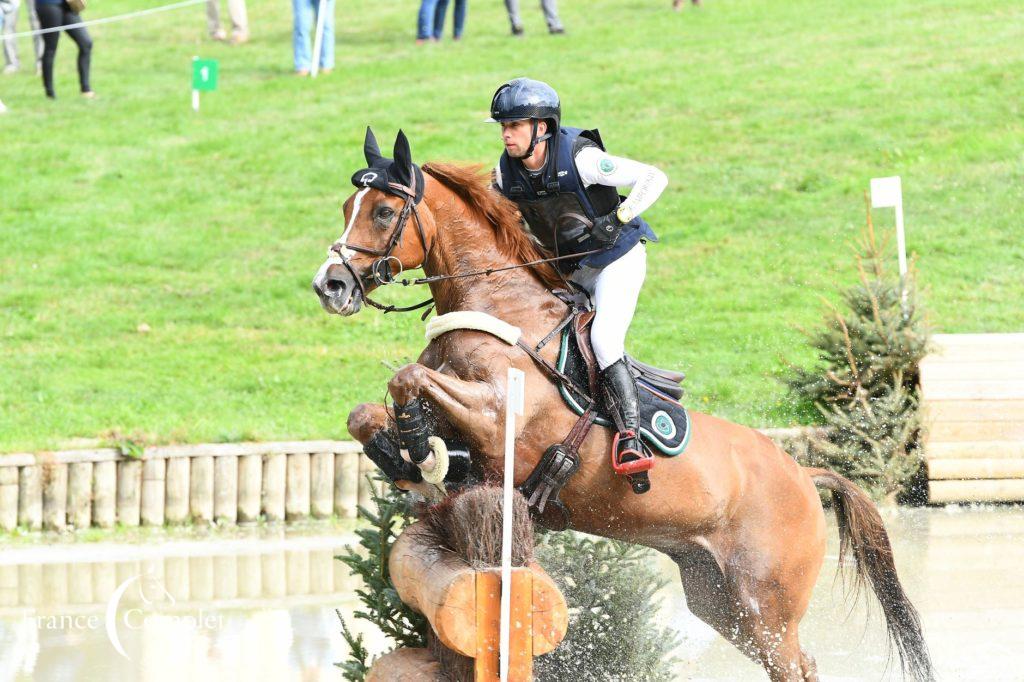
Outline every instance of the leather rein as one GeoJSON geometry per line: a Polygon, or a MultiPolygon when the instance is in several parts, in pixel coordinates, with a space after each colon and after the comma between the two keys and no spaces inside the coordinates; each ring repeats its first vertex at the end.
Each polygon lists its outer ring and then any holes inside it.
{"type": "MultiPolygon", "coordinates": [[[[440,281],[490,275],[498,272],[550,263],[572,258],[581,258],[605,250],[597,249],[580,253],[540,259],[524,263],[484,269],[463,273],[399,279],[404,270],[403,263],[391,253],[399,245],[411,215],[414,220],[424,253],[425,261],[434,244],[427,245],[420,216],[416,207],[416,190],[392,181],[389,185],[392,194],[403,197],[404,203],[399,215],[398,222],[384,250],[336,242],[328,250],[337,256],[355,281],[362,299],[369,305],[386,313],[412,311],[434,304],[434,299],[430,298],[411,306],[402,307],[380,304],[369,297],[365,287],[371,283],[380,286],[399,283],[403,286],[427,285],[440,281]],[[371,266],[369,275],[362,275],[356,271],[346,253],[345,249],[377,257],[371,266]],[[397,263],[398,273],[391,272],[391,262],[397,263]]],[[[423,317],[429,314],[429,308],[423,317]]]]}

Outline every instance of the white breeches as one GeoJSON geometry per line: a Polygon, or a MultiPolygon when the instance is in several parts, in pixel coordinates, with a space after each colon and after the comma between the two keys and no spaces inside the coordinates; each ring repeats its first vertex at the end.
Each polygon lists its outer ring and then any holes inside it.
{"type": "Polygon", "coordinates": [[[646,245],[641,242],[620,258],[601,269],[582,267],[569,276],[571,280],[582,287],[591,295],[595,310],[595,317],[591,327],[591,341],[599,367],[603,370],[623,357],[627,332],[633,318],[639,294],[646,276],[646,245]]]}

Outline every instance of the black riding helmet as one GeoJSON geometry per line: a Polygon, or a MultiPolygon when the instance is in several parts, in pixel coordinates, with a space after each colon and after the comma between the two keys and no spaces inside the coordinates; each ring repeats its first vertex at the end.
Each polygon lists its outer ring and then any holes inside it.
{"type": "Polygon", "coordinates": [[[559,128],[561,115],[560,100],[555,90],[546,83],[528,78],[518,78],[505,83],[498,88],[492,99],[490,110],[492,121],[499,122],[531,119],[533,123],[531,142],[525,156],[532,154],[537,143],[552,138],[559,128]],[[537,135],[537,120],[547,120],[548,130],[542,137],[537,135]]]}

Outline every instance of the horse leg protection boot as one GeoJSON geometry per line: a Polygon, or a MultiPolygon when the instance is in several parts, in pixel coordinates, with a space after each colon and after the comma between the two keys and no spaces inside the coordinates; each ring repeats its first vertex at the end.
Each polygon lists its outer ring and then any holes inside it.
{"type": "Polygon", "coordinates": [[[364,451],[368,458],[392,481],[407,480],[413,483],[418,483],[423,480],[420,469],[401,457],[398,439],[385,429],[381,429],[373,435],[364,447],[364,451]]]}
{"type": "Polygon", "coordinates": [[[418,465],[424,462],[431,453],[428,429],[423,407],[422,400],[414,399],[405,404],[395,404],[395,415],[401,444],[408,452],[413,463],[418,465]]]}
{"type": "Polygon", "coordinates": [[[613,441],[612,463],[614,471],[618,474],[628,476],[634,492],[639,495],[650,490],[650,481],[647,473],[654,465],[653,457],[644,450],[639,434],[639,396],[634,378],[625,360],[620,359],[602,371],[602,378],[609,410],[614,412],[615,421],[619,430],[613,441]]]}

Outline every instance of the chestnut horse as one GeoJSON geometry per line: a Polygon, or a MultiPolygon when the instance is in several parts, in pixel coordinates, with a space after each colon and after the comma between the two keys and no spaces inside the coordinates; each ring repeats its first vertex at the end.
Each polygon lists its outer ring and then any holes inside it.
{"type": "MultiPolygon", "coordinates": [[[[832,471],[802,467],[759,431],[692,411],[690,444],[681,456],[659,459],[650,474],[652,489],[644,495],[634,495],[626,478],[613,474],[609,456],[612,432],[595,426],[580,448],[581,465],[561,493],[575,530],[648,546],[666,554],[677,563],[690,610],[763,667],[772,680],[817,680],[815,663],[799,644],[799,625],[822,565],[826,542],[825,519],[816,485],[830,490],[841,536],[840,557],[852,552],[857,586],[868,582],[881,604],[889,634],[900,655],[904,673],[922,681],[934,678],[918,615],[897,578],[890,542],[874,503],[857,486],[832,471]]],[[[428,276],[464,274],[544,258],[521,225],[517,208],[494,191],[480,169],[441,164],[413,165],[405,138],[399,134],[390,187],[422,183],[420,202],[413,204],[414,187],[407,197],[368,185],[379,174],[366,172],[364,188],[344,203],[346,228],[313,282],[325,310],[348,316],[360,311],[368,292],[388,277],[379,278],[382,262],[391,273],[421,267],[428,276]],[[403,218],[416,225],[402,230],[403,218]]],[[[505,380],[510,366],[526,373],[526,411],[516,424],[514,480],[518,486],[529,476],[550,444],[561,441],[577,421],[550,378],[524,351],[482,331],[454,330],[432,340],[415,363],[403,366],[387,386],[396,405],[424,400],[437,421],[439,434],[458,435],[469,447],[475,465],[499,481],[503,466],[505,380]]],[[[525,340],[536,344],[562,320],[568,308],[551,290],[560,283],[554,268],[542,265],[429,283],[438,314],[479,310],[519,327],[525,340]]],[[[380,431],[396,427],[387,407],[381,404],[361,404],[348,418],[349,432],[365,445],[380,431]]],[[[541,355],[554,363],[558,343],[545,345],[541,355]]]]}

